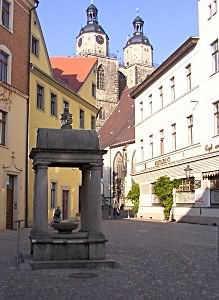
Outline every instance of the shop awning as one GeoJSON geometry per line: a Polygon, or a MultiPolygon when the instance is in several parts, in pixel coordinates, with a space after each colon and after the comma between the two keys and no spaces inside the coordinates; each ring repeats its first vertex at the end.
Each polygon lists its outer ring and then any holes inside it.
{"type": "Polygon", "coordinates": [[[216,170],[214,171],[203,172],[202,174],[203,178],[207,178],[217,176],[215,175],[219,175],[219,170],[216,170]]]}

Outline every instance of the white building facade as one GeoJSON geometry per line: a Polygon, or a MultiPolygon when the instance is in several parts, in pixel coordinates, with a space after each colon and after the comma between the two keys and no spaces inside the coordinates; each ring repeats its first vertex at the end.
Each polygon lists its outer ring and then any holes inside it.
{"type": "Polygon", "coordinates": [[[219,56],[218,52],[219,22],[219,4],[212,0],[198,0],[199,18],[199,37],[191,37],[183,44],[155,71],[132,92],[131,96],[135,98],[135,130],[136,152],[136,170],[133,174],[134,181],[140,183],[140,204],[138,216],[157,219],[163,219],[163,210],[153,192],[153,185],[159,177],[167,175],[172,179],[176,178],[182,179],[180,187],[174,193],[173,219],[178,220],[205,222],[219,222],[219,94],[217,86],[219,85],[219,56]],[[190,174],[186,174],[186,170],[190,169],[190,174]]]}

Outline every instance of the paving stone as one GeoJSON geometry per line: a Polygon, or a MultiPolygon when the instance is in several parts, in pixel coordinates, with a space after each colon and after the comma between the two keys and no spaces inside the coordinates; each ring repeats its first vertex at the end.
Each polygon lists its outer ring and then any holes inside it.
{"type": "Polygon", "coordinates": [[[28,229],[22,230],[21,235],[21,248],[27,260],[17,268],[15,263],[16,249],[16,231],[9,231],[0,233],[0,300],[72,300],[142,300],[146,299],[179,300],[187,299],[200,300],[210,300],[219,299],[219,266],[217,252],[217,227],[187,224],[142,222],[130,220],[104,220],[103,226],[106,236],[109,241],[106,246],[107,258],[116,260],[120,264],[120,268],[112,269],[108,268],[87,270],[77,269],[42,270],[31,271],[27,262],[29,251],[28,229]]]}

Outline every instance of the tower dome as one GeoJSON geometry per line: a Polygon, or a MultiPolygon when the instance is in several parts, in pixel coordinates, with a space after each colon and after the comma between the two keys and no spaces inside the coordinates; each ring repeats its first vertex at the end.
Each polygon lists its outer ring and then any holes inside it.
{"type": "Polygon", "coordinates": [[[150,46],[152,46],[151,45],[148,38],[145,36],[144,35],[143,30],[144,22],[142,18],[138,16],[134,19],[133,23],[134,31],[133,36],[129,38],[126,44],[125,48],[132,44],[144,44],[150,46]]]}
{"type": "Polygon", "coordinates": [[[78,36],[77,37],[76,54],[79,55],[87,55],[91,54],[92,55],[107,56],[108,54],[109,40],[108,36],[105,32],[101,25],[99,25],[98,20],[98,11],[97,7],[93,4],[90,4],[86,10],[87,18],[87,24],[83,27],[81,29],[78,36]]]}
{"type": "Polygon", "coordinates": [[[126,44],[124,48],[123,47],[124,53],[124,60],[125,66],[131,66],[129,65],[139,64],[151,66],[153,65],[152,58],[153,47],[152,46],[147,36],[144,35],[144,23],[143,19],[139,16],[137,16],[133,21],[133,25],[134,29],[133,36],[128,39],[126,44]]]}

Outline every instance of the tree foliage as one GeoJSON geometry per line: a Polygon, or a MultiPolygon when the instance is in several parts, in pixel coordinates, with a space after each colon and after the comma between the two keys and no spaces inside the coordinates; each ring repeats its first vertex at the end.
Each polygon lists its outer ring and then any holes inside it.
{"type": "Polygon", "coordinates": [[[169,220],[170,214],[171,208],[172,210],[173,200],[173,188],[177,188],[181,182],[182,181],[178,179],[170,180],[171,179],[167,176],[163,176],[159,178],[154,185],[154,191],[155,195],[159,198],[160,202],[164,209],[164,216],[165,220],[169,220]]]}
{"type": "Polygon", "coordinates": [[[133,211],[136,215],[137,214],[139,206],[139,201],[140,191],[139,184],[135,183],[132,186],[131,190],[128,192],[127,199],[131,201],[133,205],[133,211]]]}

